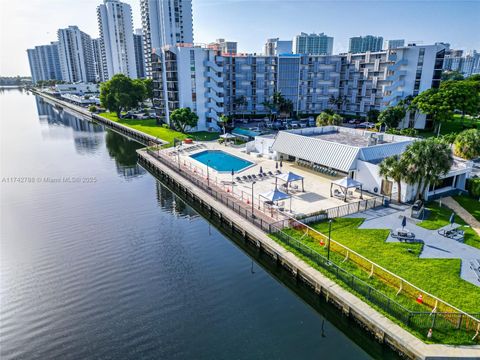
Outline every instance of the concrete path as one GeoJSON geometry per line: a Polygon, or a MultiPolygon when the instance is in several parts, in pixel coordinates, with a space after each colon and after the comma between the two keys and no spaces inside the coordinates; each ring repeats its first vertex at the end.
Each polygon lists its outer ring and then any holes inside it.
{"type": "MultiPolygon", "coordinates": [[[[451,209],[459,216],[469,225],[470,225],[475,232],[480,236],[480,222],[475,218],[455,200],[451,197],[447,197],[442,199],[442,203],[449,207],[451,209]]],[[[479,208],[480,206],[480,201],[479,203],[479,208]]]]}
{"type": "MultiPolygon", "coordinates": [[[[438,230],[428,230],[417,225],[420,220],[410,218],[410,208],[407,206],[392,206],[373,209],[347,216],[351,218],[364,218],[366,219],[359,228],[362,229],[388,229],[393,230],[401,227],[403,216],[407,216],[407,224],[406,228],[415,234],[415,238],[422,241],[424,245],[420,258],[458,258],[462,260],[461,274],[461,278],[471,283],[480,287],[480,282],[476,271],[471,266],[471,262],[480,261],[480,249],[471,246],[455,240],[439,235],[438,230]]],[[[398,240],[389,235],[386,242],[398,242],[398,240]]],[[[443,228],[450,229],[452,225],[448,225],[443,228]]],[[[453,224],[454,228],[460,226],[459,224],[453,224]]]]}

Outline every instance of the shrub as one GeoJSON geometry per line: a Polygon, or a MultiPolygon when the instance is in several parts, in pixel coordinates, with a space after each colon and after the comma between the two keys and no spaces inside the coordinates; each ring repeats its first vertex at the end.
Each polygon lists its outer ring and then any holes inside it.
{"type": "Polygon", "coordinates": [[[480,198],[480,178],[476,177],[478,178],[473,178],[467,179],[467,189],[471,197],[476,198],[476,199],[480,198]]]}
{"type": "Polygon", "coordinates": [[[169,125],[165,123],[161,125],[162,127],[163,128],[168,129],[169,127],[169,125]]]}
{"type": "Polygon", "coordinates": [[[455,155],[459,156],[466,159],[473,159],[480,156],[480,130],[474,129],[469,129],[461,132],[456,138],[454,144],[454,151],[455,155]]]}
{"type": "Polygon", "coordinates": [[[95,105],[91,105],[88,107],[88,111],[91,112],[95,112],[93,113],[97,112],[98,109],[97,108],[95,105]]]}
{"type": "Polygon", "coordinates": [[[393,128],[390,128],[385,132],[389,134],[400,135],[415,137],[418,136],[418,130],[412,128],[408,128],[402,129],[401,130],[393,128]]]}

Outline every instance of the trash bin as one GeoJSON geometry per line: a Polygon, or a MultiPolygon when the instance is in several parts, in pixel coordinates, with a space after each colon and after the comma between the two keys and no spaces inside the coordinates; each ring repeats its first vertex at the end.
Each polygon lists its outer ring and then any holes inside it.
{"type": "Polygon", "coordinates": [[[384,205],[385,207],[389,207],[390,200],[388,198],[384,198],[384,205]]]}

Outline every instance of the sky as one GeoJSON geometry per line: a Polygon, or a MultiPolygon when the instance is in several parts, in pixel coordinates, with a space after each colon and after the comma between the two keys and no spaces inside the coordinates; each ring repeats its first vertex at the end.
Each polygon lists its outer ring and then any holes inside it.
{"type": "MultiPolygon", "coordinates": [[[[278,37],[284,40],[290,40],[300,32],[322,32],[334,37],[334,53],[345,52],[348,48],[348,37],[371,34],[381,36],[385,39],[402,39],[419,44],[431,44],[435,42],[448,42],[455,48],[470,50],[475,49],[480,50],[480,1],[444,0],[353,0],[193,0],[194,39],[196,43],[207,43],[219,38],[237,41],[239,52],[261,52],[266,38],[278,37]]],[[[26,75],[30,74],[26,49],[56,40],[56,30],[74,24],[93,37],[98,37],[96,7],[102,0],[0,0],[0,76],[26,75]]],[[[140,0],[123,0],[132,6],[134,27],[141,28],[140,9],[140,0]]]]}

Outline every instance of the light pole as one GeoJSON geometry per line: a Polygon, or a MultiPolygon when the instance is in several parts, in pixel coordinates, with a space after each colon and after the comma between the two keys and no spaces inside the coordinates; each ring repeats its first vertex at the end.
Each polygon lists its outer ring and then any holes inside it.
{"type": "Polygon", "coordinates": [[[207,185],[209,188],[209,166],[210,160],[208,160],[207,163],[207,185]]]}
{"type": "Polygon", "coordinates": [[[329,220],[329,224],[328,241],[327,255],[327,259],[328,263],[330,263],[329,259],[330,255],[330,249],[331,233],[331,229],[332,219],[329,220]]]}
{"type": "Polygon", "coordinates": [[[252,181],[252,200],[251,204],[252,210],[252,218],[255,218],[254,211],[254,185],[256,184],[255,180],[253,183],[252,181]]]}

